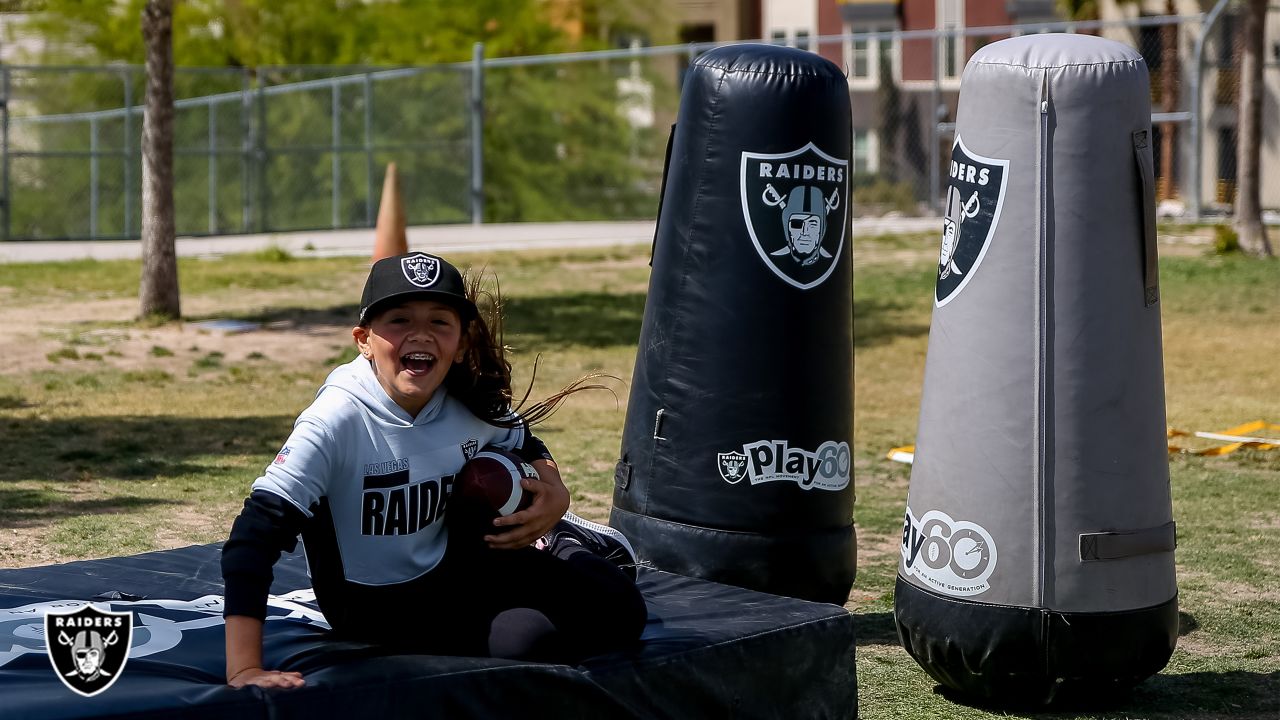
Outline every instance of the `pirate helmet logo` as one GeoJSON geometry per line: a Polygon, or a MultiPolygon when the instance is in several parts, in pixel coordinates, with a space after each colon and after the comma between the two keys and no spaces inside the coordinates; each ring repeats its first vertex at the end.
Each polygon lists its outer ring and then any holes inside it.
{"type": "Polygon", "coordinates": [[[127,661],[132,637],[132,613],[105,611],[87,605],[73,612],[63,613],[47,612],[45,616],[45,635],[46,649],[57,675],[70,690],[85,697],[90,697],[105,691],[118,679],[127,661]]]}
{"type": "Polygon", "coordinates": [[[426,288],[434,284],[439,277],[440,269],[440,259],[425,253],[418,252],[401,259],[401,266],[407,280],[417,287],[426,288]]]}
{"type": "Polygon", "coordinates": [[[970,281],[985,255],[998,224],[1007,183],[1008,160],[984,157],[968,150],[957,135],[950,164],[950,176],[935,290],[936,305],[941,307],[952,301],[970,281]]]}
{"type": "Polygon", "coordinates": [[[814,186],[797,186],[792,189],[782,213],[782,219],[787,239],[788,248],[774,251],[774,255],[789,254],[792,259],[804,266],[812,265],[821,257],[830,257],[830,253],[821,247],[821,243],[826,227],[825,199],[820,189],[814,186]]]}
{"type": "Polygon", "coordinates": [[[801,289],[817,287],[832,274],[843,249],[849,216],[847,162],[824,153],[811,142],[799,149],[788,153],[771,154],[743,152],[741,156],[740,187],[742,209],[748,233],[758,254],[772,272],[787,283],[801,289]]]}
{"type": "Polygon", "coordinates": [[[735,452],[717,453],[718,467],[721,477],[731,484],[735,484],[745,477],[746,473],[747,458],[746,454],[735,452]]]}

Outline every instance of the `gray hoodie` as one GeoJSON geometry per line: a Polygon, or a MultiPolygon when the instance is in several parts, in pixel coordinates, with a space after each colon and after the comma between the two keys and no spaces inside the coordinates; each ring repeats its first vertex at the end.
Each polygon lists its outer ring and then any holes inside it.
{"type": "Polygon", "coordinates": [[[502,429],[480,420],[441,387],[417,416],[412,417],[386,394],[367,359],[359,357],[331,372],[312,404],[299,416],[285,446],[252,487],[282,497],[311,520],[332,525],[332,538],[319,549],[308,539],[307,555],[313,578],[322,565],[327,577],[339,572],[346,583],[384,586],[407,582],[427,573],[441,561],[446,545],[445,509],[455,474],[478,449],[490,445],[513,451],[523,446],[529,433],[524,428],[502,429]],[[327,557],[335,546],[338,557],[327,557]]]}

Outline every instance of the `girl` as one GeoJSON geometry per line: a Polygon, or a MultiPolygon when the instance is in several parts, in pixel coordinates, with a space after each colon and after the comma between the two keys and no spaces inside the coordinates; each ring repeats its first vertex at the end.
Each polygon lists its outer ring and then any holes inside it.
{"type": "Polygon", "coordinates": [[[353,336],[361,356],[333,371],[271,465],[255,483],[223,549],[228,685],[293,688],[305,684],[301,674],[263,668],[262,629],[273,564],[302,537],[317,601],[335,633],[350,639],[399,647],[417,653],[487,656],[568,662],[636,642],[647,618],[644,602],[635,585],[635,556],[622,534],[568,514],[569,494],[545,445],[528,431],[528,425],[546,417],[575,386],[533,406],[522,419],[511,410],[510,366],[504,356],[497,302],[488,321],[477,310],[478,283],[467,284],[458,270],[441,258],[418,252],[379,260],[370,270],[353,336]],[[528,509],[495,520],[489,535],[450,532],[447,520],[453,477],[475,452],[488,444],[513,451],[535,467],[539,479],[522,481],[535,500],[528,509]],[[412,609],[414,623],[386,623],[386,617],[412,609]]]}

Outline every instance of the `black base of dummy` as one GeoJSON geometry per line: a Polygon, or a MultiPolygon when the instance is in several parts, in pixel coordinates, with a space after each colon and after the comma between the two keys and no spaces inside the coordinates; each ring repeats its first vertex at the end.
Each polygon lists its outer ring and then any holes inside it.
{"type": "MultiPolygon", "coordinates": [[[[857,716],[854,618],[842,608],[771,596],[667,573],[642,570],[638,582],[649,606],[649,620],[638,648],[590,659],[576,666],[475,658],[394,654],[376,646],[336,641],[318,622],[318,611],[307,593],[294,594],[291,604],[270,607],[263,650],[268,667],[302,672],[308,685],[292,691],[233,690],[224,684],[224,627],[221,616],[220,546],[210,545],[132,556],[0,572],[0,720],[127,717],[132,718],[300,718],[529,718],[776,717],[848,718],[857,716]],[[103,609],[134,611],[133,652],[115,684],[91,699],[75,695],[56,678],[38,629],[50,604],[68,610],[67,600],[89,600],[103,609]]],[[[272,593],[278,596],[311,586],[302,555],[285,555],[276,567],[272,593]]],[[[425,618],[406,607],[388,607],[377,611],[406,623],[448,622],[448,618],[425,618]]]]}
{"type": "Polygon", "coordinates": [[[900,641],[922,668],[943,685],[975,699],[1001,704],[1045,704],[1062,695],[1101,694],[1125,690],[1163,669],[1172,654],[1178,634],[1177,596],[1155,607],[1112,613],[1066,613],[1037,609],[985,604],[943,596],[917,587],[898,576],[895,589],[895,618],[900,641]]]}
{"type": "Polygon", "coordinates": [[[853,524],[824,532],[810,530],[792,535],[782,533],[764,534],[701,527],[642,515],[614,507],[609,524],[628,537],[641,559],[659,569],[768,593],[839,605],[846,603],[856,574],[856,538],[853,524]]]}

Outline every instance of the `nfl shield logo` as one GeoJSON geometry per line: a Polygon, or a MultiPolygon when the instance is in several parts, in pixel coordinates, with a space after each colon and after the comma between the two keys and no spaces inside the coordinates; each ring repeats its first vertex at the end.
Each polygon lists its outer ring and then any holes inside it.
{"type": "Polygon", "coordinates": [[[132,613],[105,611],[87,605],[75,611],[66,613],[46,612],[44,625],[46,648],[56,674],[69,689],[82,696],[90,697],[105,691],[118,679],[127,661],[132,637],[132,613]]]}
{"type": "Polygon", "coordinates": [[[440,263],[439,258],[419,252],[401,259],[402,269],[407,280],[417,287],[426,288],[434,284],[439,277],[440,263]]]}
{"type": "Polygon", "coordinates": [[[956,297],[972,279],[988,248],[998,223],[1007,184],[1008,160],[988,158],[969,151],[957,134],[950,166],[950,178],[935,293],[937,307],[942,307],[956,297]]]}
{"type": "Polygon", "coordinates": [[[740,176],[741,203],[747,230],[761,259],[772,272],[789,284],[801,289],[810,289],[819,285],[831,275],[841,255],[849,214],[849,181],[846,160],[835,158],[823,152],[811,142],[800,149],[786,153],[770,154],[742,152],[740,176]]]}
{"type": "Polygon", "coordinates": [[[717,453],[719,472],[723,479],[731,484],[735,484],[745,477],[746,472],[747,456],[737,452],[717,453]]]}

